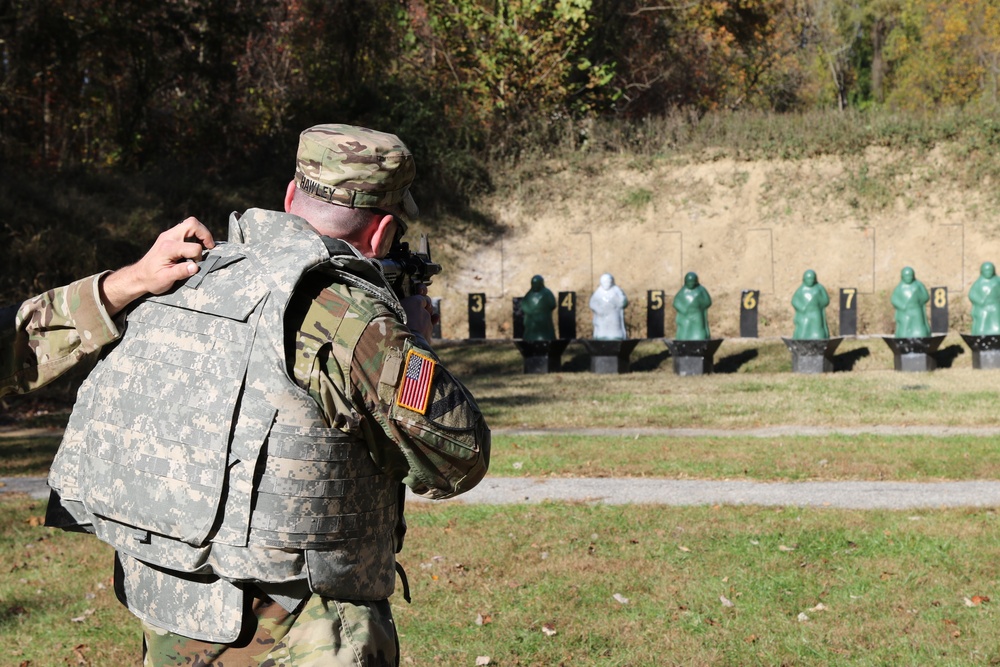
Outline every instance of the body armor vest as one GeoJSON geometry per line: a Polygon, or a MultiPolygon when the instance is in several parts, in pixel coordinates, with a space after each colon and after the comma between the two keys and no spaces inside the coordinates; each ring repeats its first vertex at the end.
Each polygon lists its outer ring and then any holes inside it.
{"type": "MultiPolygon", "coordinates": [[[[363,260],[341,243],[345,257],[332,256],[328,244],[297,217],[254,209],[230,221],[230,241],[207,254],[197,274],[167,295],[148,298],[128,315],[125,335],[83,383],[48,481],[63,512],[48,513],[63,527],[86,527],[118,551],[123,599],[134,614],[160,627],[206,641],[229,642],[240,633],[243,582],[253,582],[288,605],[312,591],[335,599],[380,600],[391,595],[395,581],[394,531],[401,519],[399,482],[379,472],[360,436],[331,428],[315,401],[289,377],[283,317],[296,285],[306,272],[363,260]]],[[[344,301],[339,316],[372,319],[390,312],[376,300],[344,301]]],[[[349,361],[350,353],[333,355],[349,361]]]]}

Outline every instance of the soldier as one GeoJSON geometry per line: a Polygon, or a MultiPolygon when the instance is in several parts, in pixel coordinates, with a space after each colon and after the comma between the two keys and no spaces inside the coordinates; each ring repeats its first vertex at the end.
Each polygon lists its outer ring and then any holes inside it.
{"type": "Polygon", "coordinates": [[[426,498],[448,498],[473,488],[487,472],[490,433],[474,400],[429,348],[433,310],[424,292],[399,300],[385,281],[379,261],[418,210],[408,189],[416,173],[412,155],[397,136],[348,125],[319,125],[300,134],[295,175],[285,193],[284,212],[251,209],[230,219],[229,240],[205,256],[200,273],[169,294],[147,299],[128,314],[126,335],[85,380],[50,475],[49,524],[92,532],[116,548],[116,590],[123,603],[143,621],[145,665],[398,665],[398,640],[388,600],[399,570],[405,598],[406,580],[394,557],[402,545],[404,484],[426,498]]]}
{"type": "Polygon", "coordinates": [[[113,272],[104,272],[55,289],[16,305],[0,309],[0,396],[13,392],[26,392],[34,390],[57,378],[73,366],[94,355],[103,346],[117,339],[120,335],[113,317],[135,299],[148,293],[161,294],[171,287],[176,280],[189,277],[198,271],[198,264],[183,260],[200,258],[203,248],[214,248],[214,242],[211,233],[196,218],[189,218],[160,235],[146,255],[135,264],[113,272]]]}

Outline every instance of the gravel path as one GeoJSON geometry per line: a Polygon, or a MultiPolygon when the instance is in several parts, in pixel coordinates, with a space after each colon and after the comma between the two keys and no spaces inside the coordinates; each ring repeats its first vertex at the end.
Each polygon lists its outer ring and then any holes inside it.
{"type": "Polygon", "coordinates": [[[767,438],[791,436],[863,435],[902,436],[920,436],[947,437],[964,435],[977,436],[1000,436],[1000,427],[974,427],[931,425],[909,426],[877,425],[844,427],[830,426],[781,425],[746,429],[676,428],[618,428],[502,429],[493,429],[493,435],[524,436],[567,435],[612,437],[617,436],[630,437],[643,436],[682,437],[756,437],[767,438]]]}
{"type": "Polygon", "coordinates": [[[1000,506],[1000,481],[960,481],[919,483],[903,482],[824,482],[772,483],[738,481],[671,480],[642,478],[505,478],[488,476],[479,486],[459,498],[443,502],[485,503],[490,504],[533,503],[548,501],[580,501],[605,504],[724,505],[803,506],[857,509],[900,509],[1000,506]]]}
{"type": "MultiPolygon", "coordinates": [[[[1000,507],[1000,481],[898,482],[825,482],[771,483],[740,481],[671,480],[642,478],[509,478],[488,476],[477,488],[459,498],[442,502],[501,504],[536,503],[547,501],[576,501],[611,504],[711,505],[717,504],[734,505],[798,506],[860,509],[902,509],[964,507],[1000,507]]],[[[43,478],[0,478],[0,493],[25,493],[37,499],[48,498],[48,489],[43,478]]],[[[409,494],[412,502],[433,502],[409,494]]]]}
{"type": "MultiPolygon", "coordinates": [[[[544,478],[488,476],[476,489],[450,502],[500,504],[533,503],[548,501],[571,501],[613,504],[711,505],[717,504],[736,505],[799,506],[859,509],[901,509],[964,507],[1000,507],[1000,481],[897,482],[869,481],[776,483],[743,481],[676,480],[643,478],[544,478]]],[[[778,426],[735,431],[719,429],[564,429],[560,430],[512,429],[494,431],[499,435],[543,435],[547,434],[620,436],[651,435],[686,437],[709,436],[732,436],[771,437],[783,435],[875,434],[890,435],[1000,435],[1000,428],[970,428],[941,426],[909,427],[880,426],[839,428],[829,427],[778,426]]],[[[48,498],[48,491],[44,478],[0,478],[0,493],[25,493],[39,499],[48,498]]],[[[411,494],[410,499],[415,502],[428,502],[411,494]]]]}

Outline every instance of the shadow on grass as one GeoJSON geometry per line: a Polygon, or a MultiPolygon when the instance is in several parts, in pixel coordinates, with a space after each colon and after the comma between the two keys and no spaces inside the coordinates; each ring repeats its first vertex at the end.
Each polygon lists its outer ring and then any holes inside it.
{"type": "MultiPolygon", "coordinates": [[[[0,607],[0,629],[6,630],[12,626],[16,626],[23,623],[23,617],[28,616],[33,606],[37,604],[37,598],[30,600],[22,600],[14,599],[6,601],[0,607]]],[[[20,663],[23,664],[31,664],[29,663],[20,663]]]]}
{"type": "MultiPolygon", "coordinates": [[[[585,345],[575,342],[569,345],[563,357],[560,373],[591,373],[591,360],[590,355],[585,345]]],[[[661,370],[661,365],[670,357],[669,350],[665,349],[663,351],[649,354],[641,350],[633,352],[629,366],[629,372],[655,372],[661,370]]]]}
{"type": "Polygon", "coordinates": [[[488,401],[481,402],[480,407],[488,424],[495,420],[501,419],[523,408],[530,408],[537,407],[540,403],[557,402],[556,396],[542,396],[534,393],[526,394],[490,397],[488,401]]]}
{"type": "Polygon", "coordinates": [[[497,376],[520,374],[522,370],[522,359],[511,341],[503,340],[450,340],[434,342],[435,350],[452,373],[461,379],[466,379],[476,375],[497,376]]]}
{"type": "Polygon", "coordinates": [[[745,364],[758,357],[759,353],[756,349],[748,349],[738,353],[726,356],[721,358],[713,365],[713,373],[729,374],[736,373],[745,364]]]}
{"type": "Polygon", "coordinates": [[[959,356],[965,353],[965,349],[960,345],[954,344],[937,351],[934,356],[938,368],[946,369],[951,367],[955,359],[959,356]]]}
{"type": "Polygon", "coordinates": [[[838,355],[834,355],[832,360],[834,372],[847,372],[852,370],[859,360],[870,356],[871,352],[867,346],[863,346],[838,355]]]}
{"type": "Polygon", "coordinates": [[[0,476],[7,476],[46,475],[62,438],[58,436],[45,436],[28,438],[0,438],[0,476]]]}
{"type": "Polygon", "coordinates": [[[571,343],[567,348],[564,354],[560,372],[567,373],[577,373],[590,372],[590,356],[585,347],[581,344],[571,343]]]}
{"type": "Polygon", "coordinates": [[[630,367],[632,372],[648,372],[661,370],[662,365],[669,360],[670,356],[669,349],[665,349],[661,352],[644,356],[632,361],[630,367]]]}

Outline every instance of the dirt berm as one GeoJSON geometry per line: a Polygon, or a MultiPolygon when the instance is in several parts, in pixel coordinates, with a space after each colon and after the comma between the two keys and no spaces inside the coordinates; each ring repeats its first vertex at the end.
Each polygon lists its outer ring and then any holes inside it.
{"type": "Polygon", "coordinates": [[[674,331],[671,302],[687,271],[695,271],[714,299],[710,320],[714,337],[738,337],[740,301],[743,290],[759,290],[759,334],[762,338],[792,334],[790,299],[805,270],[813,269],[832,297],[827,319],[835,332],[838,325],[838,295],[841,287],[857,290],[859,334],[892,334],[894,325],[889,298],[903,267],[910,265],[928,288],[947,287],[952,330],[966,331],[969,323],[967,293],[983,261],[999,261],[996,195],[988,182],[971,191],[947,175],[962,165],[949,162],[943,150],[917,156],[872,147],[862,155],[801,160],[742,161],[711,156],[661,159],[611,158],[579,165],[555,160],[538,164],[533,177],[517,189],[506,189],[476,203],[503,224],[504,232],[497,238],[479,242],[474,235],[433,239],[432,249],[446,266],[430,290],[441,299],[443,338],[467,338],[469,293],[486,294],[487,338],[511,337],[511,300],[527,292],[532,275],[540,274],[553,292],[577,292],[578,338],[591,336],[588,300],[602,273],[610,272],[631,300],[626,315],[631,337],[646,337],[647,291],[662,290],[666,293],[666,336],[674,331]]]}

